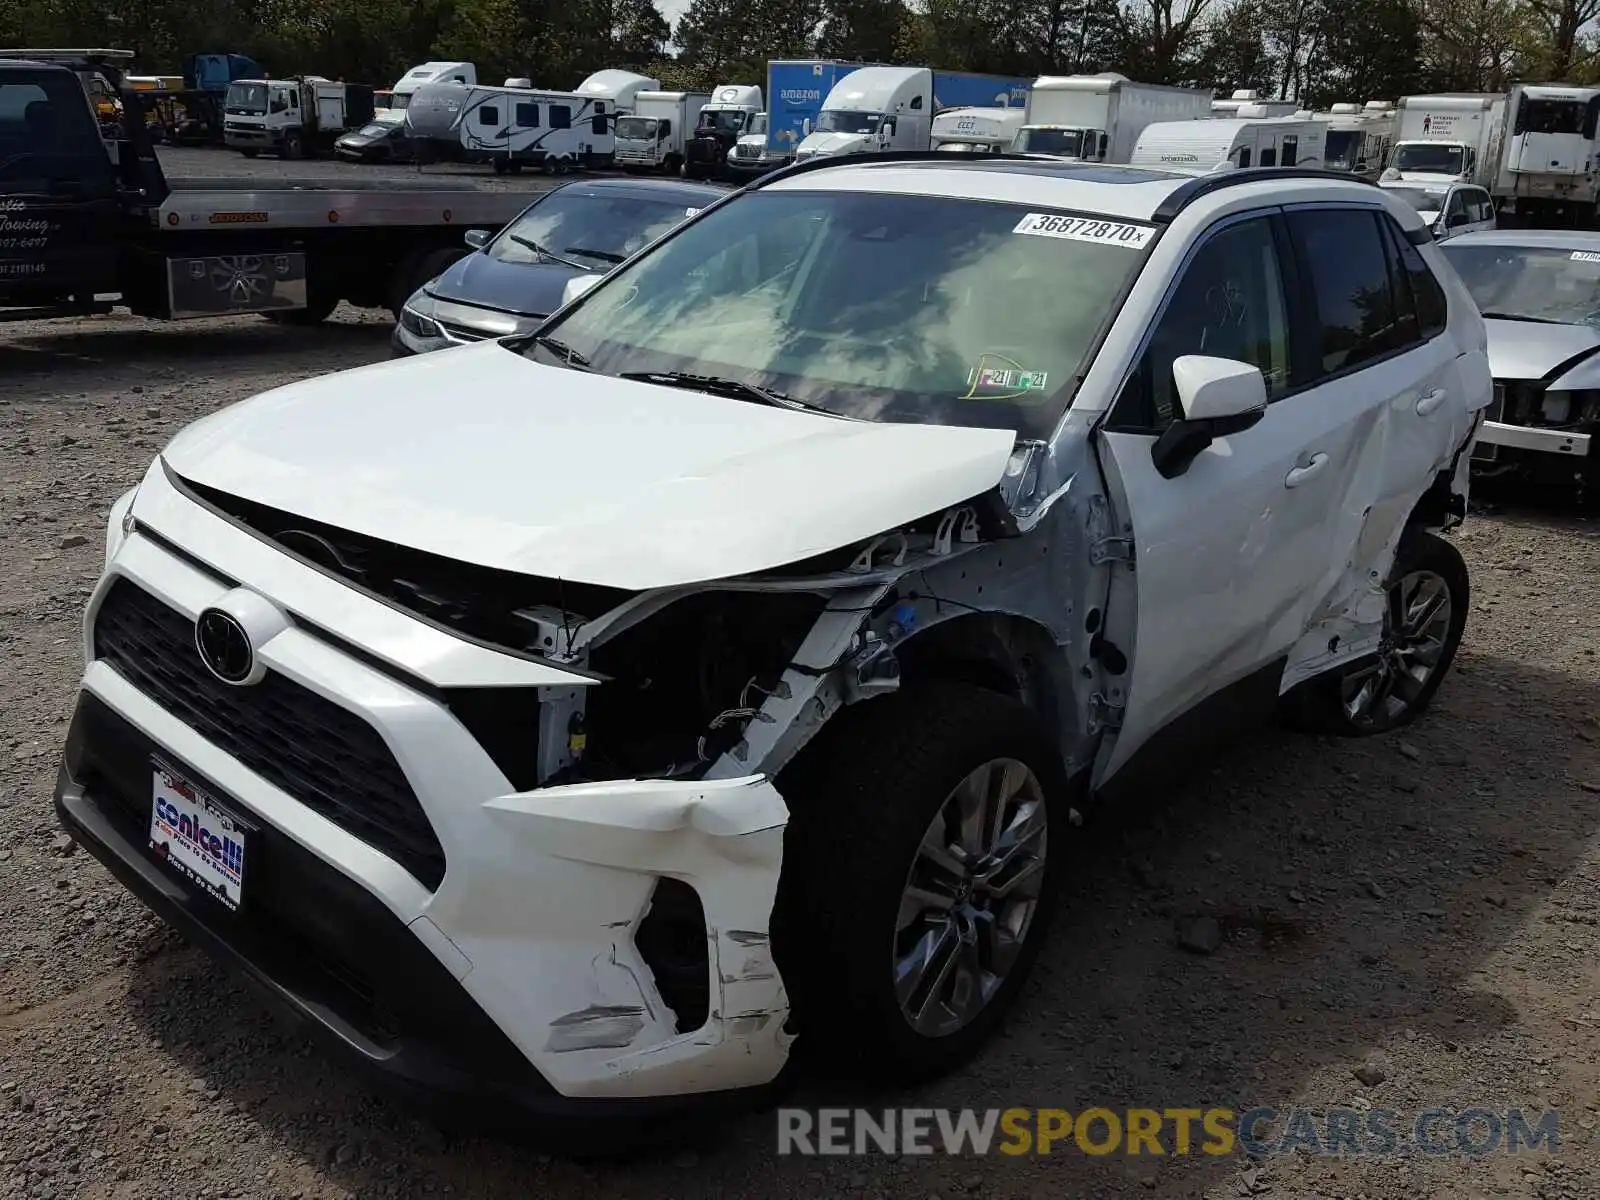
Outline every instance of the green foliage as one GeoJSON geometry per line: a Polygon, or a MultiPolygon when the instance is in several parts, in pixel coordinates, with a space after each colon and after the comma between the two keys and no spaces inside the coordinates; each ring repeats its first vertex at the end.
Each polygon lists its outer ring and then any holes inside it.
{"type": "Polygon", "coordinates": [[[1518,80],[1591,82],[1600,77],[1599,0],[692,0],[673,30],[652,0],[416,0],[398,7],[337,0],[0,0],[0,45],[119,46],[138,51],[137,71],[174,74],[187,53],[232,51],[250,54],[274,74],[316,73],[386,86],[414,64],[433,58],[473,61],[486,81],[524,75],[547,87],[572,87],[593,70],[616,66],[646,71],[669,87],[705,89],[721,81],[764,82],[767,59],[818,56],[850,61],[898,62],[1021,75],[1116,70],[1138,80],[1286,94],[1316,108],[1340,100],[1390,99],[1421,90],[1499,90],[1518,80]]]}

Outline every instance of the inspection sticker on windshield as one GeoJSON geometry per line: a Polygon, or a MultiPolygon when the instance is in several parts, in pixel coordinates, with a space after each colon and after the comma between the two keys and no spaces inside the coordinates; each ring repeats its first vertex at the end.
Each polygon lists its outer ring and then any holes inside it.
{"type": "Polygon", "coordinates": [[[1600,253],[1580,251],[1574,251],[1571,255],[1571,261],[1576,261],[1592,263],[1600,263],[1600,253]]]}
{"type": "Polygon", "coordinates": [[[1092,218],[1080,218],[1049,214],[1029,213],[1014,227],[1014,233],[1042,236],[1121,246],[1135,250],[1143,249],[1154,236],[1155,230],[1150,226],[1128,224],[1092,218]]]}

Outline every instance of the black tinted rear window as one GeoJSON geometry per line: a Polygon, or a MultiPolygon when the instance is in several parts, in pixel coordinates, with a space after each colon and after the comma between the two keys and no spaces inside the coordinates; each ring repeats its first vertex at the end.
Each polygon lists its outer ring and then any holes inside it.
{"type": "Polygon", "coordinates": [[[49,190],[51,183],[68,180],[90,188],[111,184],[110,163],[80,82],[72,73],[0,68],[0,194],[49,190]]]}

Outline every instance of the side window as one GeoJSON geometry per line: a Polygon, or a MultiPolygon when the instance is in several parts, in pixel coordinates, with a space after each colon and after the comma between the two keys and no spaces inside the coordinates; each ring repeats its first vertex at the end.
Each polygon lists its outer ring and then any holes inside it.
{"type": "Polygon", "coordinates": [[[1415,313],[1418,332],[1423,340],[1434,338],[1445,331],[1447,320],[1447,302],[1441,286],[1416,247],[1410,243],[1395,221],[1386,216],[1381,219],[1387,233],[1391,253],[1402,278],[1401,294],[1408,296],[1415,313]]]}
{"type": "Polygon", "coordinates": [[[1303,267],[1307,270],[1320,336],[1317,357],[1324,375],[1346,371],[1403,346],[1408,340],[1398,324],[1389,277],[1388,257],[1376,213],[1366,209],[1324,209],[1290,212],[1287,218],[1303,267]]]}
{"type": "Polygon", "coordinates": [[[1287,136],[1283,139],[1282,148],[1282,165],[1287,168],[1296,165],[1298,149],[1298,136],[1287,136]]]}
{"type": "Polygon", "coordinates": [[[1268,147],[1261,150],[1259,166],[1264,167],[1272,167],[1277,165],[1277,152],[1275,147],[1268,147]]]}
{"type": "Polygon", "coordinates": [[[1251,149],[1248,147],[1241,147],[1238,152],[1238,166],[1241,168],[1250,168],[1252,159],[1251,149]]]}
{"type": "Polygon", "coordinates": [[[672,123],[670,119],[664,119],[660,121],[658,129],[658,140],[663,140],[672,135],[672,123]]]}
{"type": "Polygon", "coordinates": [[[499,112],[497,106],[485,105],[478,108],[478,121],[480,125],[495,126],[499,125],[499,112]]]}
{"type": "Polygon", "coordinates": [[[566,105],[551,105],[549,110],[550,120],[550,128],[555,129],[566,129],[571,127],[571,108],[566,105]]]}
{"type": "Polygon", "coordinates": [[[1489,194],[1485,191],[1475,189],[1472,194],[1474,199],[1473,210],[1473,221],[1478,222],[1487,222],[1495,219],[1493,201],[1489,194]]]}
{"type": "Polygon", "coordinates": [[[923,97],[920,95],[913,97],[908,108],[914,111],[920,111],[923,107],[923,97]]]}
{"type": "Polygon", "coordinates": [[[1172,373],[1174,360],[1185,355],[1205,355],[1239,360],[1261,368],[1270,398],[1283,394],[1290,380],[1289,326],[1281,267],[1269,218],[1254,218],[1224,227],[1209,236],[1187,263],[1116,406],[1116,426],[1160,431],[1180,414],[1172,373]]]}
{"type": "Polygon", "coordinates": [[[522,102],[515,106],[515,124],[521,128],[536,128],[540,125],[538,104],[522,102]]]}

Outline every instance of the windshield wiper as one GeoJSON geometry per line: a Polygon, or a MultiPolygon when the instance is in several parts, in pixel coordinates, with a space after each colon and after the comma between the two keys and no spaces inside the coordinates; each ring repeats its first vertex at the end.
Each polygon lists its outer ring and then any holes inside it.
{"type": "Polygon", "coordinates": [[[510,240],[542,257],[561,263],[579,270],[588,270],[586,266],[563,257],[557,254],[533,240],[514,233],[507,234],[510,240]]]}
{"type": "Polygon", "coordinates": [[[1480,314],[1486,319],[1491,319],[1531,323],[1554,324],[1570,324],[1574,322],[1567,322],[1545,317],[1490,311],[1480,314]]]}
{"type": "Polygon", "coordinates": [[[793,410],[814,412],[845,419],[854,419],[826,408],[753,383],[729,378],[680,372],[657,372],[640,371],[619,373],[618,378],[676,387],[793,410]]]}
{"type": "Polygon", "coordinates": [[[589,360],[581,354],[552,336],[544,335],[534,335],[530,340],[532,344],[539,346],[560,357],[565,365],[571,368],[584,371],[592,371],[589,360]]]}
{"type": "Polygon", "coordinates": [[[615,263],[620,263],[624,261],[624,257],[610,252],[580,247],[569,247],[566,252],[572,254],[583,255],[599,259],[606,262],[615,263]]]}

